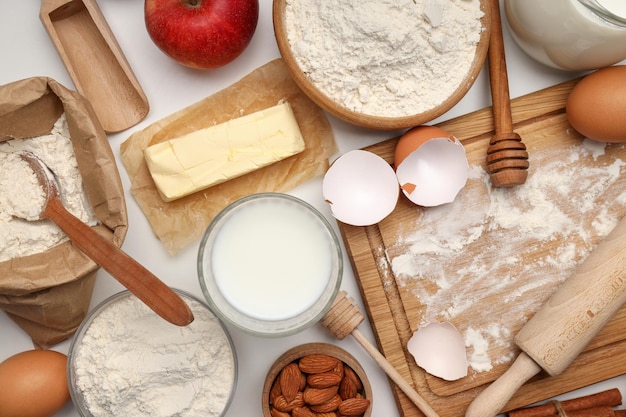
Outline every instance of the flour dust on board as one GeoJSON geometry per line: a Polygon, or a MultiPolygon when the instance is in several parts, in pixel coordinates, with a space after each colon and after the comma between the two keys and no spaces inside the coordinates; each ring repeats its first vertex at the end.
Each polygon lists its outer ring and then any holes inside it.
{"type": "Polygon", "coordinates": [[[409,233],[400,233],[401,240],[387,249],[387,256],[403,297],[414,297],[419,306],[420,322],[415,326],[434,321],[451,321],[464,336],[470,367],[477,373],[490,371],[495,365],[510,362],[518,353],[513,342],[514,335],[542,304],[575,269],[603,237],[610,233],[626,209],[626,156],[624,144],[608,144],[585,140],[570,147],[555,148],[539,155],[532,155],[527,183],[515,188],[491,188],[487,173],[479,166],[472,166],[469,182],[452,204],[424,209],[409,233]]]}

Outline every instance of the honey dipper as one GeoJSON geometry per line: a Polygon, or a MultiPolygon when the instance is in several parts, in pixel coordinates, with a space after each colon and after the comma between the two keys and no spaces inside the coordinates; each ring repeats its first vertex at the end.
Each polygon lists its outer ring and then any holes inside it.
{"type": "Polygon", "coordinates": [[[365,337],[357,328],[364,319],[357,306],[353,305],[353,298],[347,298],[347,293],[340,290],[333,304],[324,316],[321,321],[322,326],[326,328],[340,340],[351,334],[358,341],[385,372],[413,403],[423,412],[426,417],[439,417],[435,410],[422,398],[391,364],[365,337]]]}
{"type": "Polygon", "coordinates": [[[486,165],[493,187],[510,187],[522,184],[526,181],[529,164],[527,150],[519,134],[513,132],[513,125],[511,113],[509,90],[499,4],[498,0],[491,0],[491,31],[488,50],[488,56],[493,115],[495,132],[487,149],[486,165]]]}

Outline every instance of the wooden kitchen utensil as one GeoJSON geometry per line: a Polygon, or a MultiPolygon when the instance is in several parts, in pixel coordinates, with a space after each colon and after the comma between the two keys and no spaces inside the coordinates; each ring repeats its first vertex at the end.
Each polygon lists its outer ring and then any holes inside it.
{"type": "Polygon", "coordinates": [[[324,316],[321,321],[322,326],[326,328],[340,340],[351,334],[365,349],[386,373],[418,408],[423,412],[426,417],[438,417],[437,413],[413,388],[387,360],[365,337],[357,328],[364,319],[357,306],[353,305],[353,299],[347,297],[346,291],[340,291],[330,309],[324,316]]]}
{"type": "Polygon", "coordinates": [[[149,110],[148,101],[128,62],[95,0],[42,0],[40,18],[63,62],[78,92],[85,96],[92,106],[104,130],[111,133],[124,130],[140,122],[147,114],[149,110]]]}
{"type": "Polygon", "coordinates": [[[40,214],[40,218],[46,218],[51,220],[61,228],[74,245],[115,278],[149,307],[166,320],[176,325],[183,326],[187,325],[194,320],[193,314],[187,304],[179,295],[140,264],[107,239],[66,210],[59,196],[56,181],[44,163],[33,153],[25,151],[19,154],[28,163],[35,173],[42,188],[47,196],[47,200],[40,214]]]}
{"type": "Polygon", "coordinates": [[[494,126],[495,131],[487,150],[486,165],[493,187],[510,187],[522,184],[526,181],[529,164],[527,150],[519,134],[513,132],[513,125],[511,111],[507,72],[499,4],[499,0],[490,0],[491,8],[491,30],[488,53],[488,57],[494,126]]]}
{"type": "Polygon", "coordinates": [[[556,376],[565,370],[614,314],[626,301],[626,219],[625,217],[585,260],[523,327],[515,337],[515,342],[522,352],[506,372],[477,396],[467,409],[466,417],[487,417],[497,415],[512,396],[524,383],[543,369],[551,376],[556,376]]]}

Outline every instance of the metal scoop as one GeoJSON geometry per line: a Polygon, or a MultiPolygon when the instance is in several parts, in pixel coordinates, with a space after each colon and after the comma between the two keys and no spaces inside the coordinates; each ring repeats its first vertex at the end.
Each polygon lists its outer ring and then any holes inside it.
{"type": "Polygon", "coordinates": [[[32,152],[22,151],[19,156],[27,162],[34,172],[46,196],[46,201],[39,215],[40,219],[49,219],[56,223],[72,242],[79,249],[110,274],[160,316],[171,323],[181,326],[187,325],[193,321],[193,314],[188,306],[180,296],[144,267],[104,237],[66,210],[60,198],[57,183],[52,173],[44,163],[32,152]]]}

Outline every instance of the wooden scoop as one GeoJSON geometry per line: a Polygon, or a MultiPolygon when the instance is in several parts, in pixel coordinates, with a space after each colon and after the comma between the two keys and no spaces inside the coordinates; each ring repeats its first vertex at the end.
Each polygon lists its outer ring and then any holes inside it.
{"type": "Polygon", "coordinates": [[[59,197],[56,181],[47,167],[36,155],[30,152],[24,151],[19,154],[30,166],[35,173],[39,182],[47,196],[47,200],[40,214],[40,218],[46,218],[55,222],[74,244],[78,248],[109,273],[160,316],[171,323],[181,326],[187,325],[193,321],[193,314],[188,306],[180,296],[155,276],[110,241],[67,211],[59,197]]]}
{"type": "Polygon", "coordinates": [[[149,108],[147,99],[122,51],[95,0],[42,0],[40,18],[59,54],[77,90],[90,102],[104,130],[109,133],[122,131],[138,123],[147,115],[149,108]]]}
{"type": "Polygon", "coordinates": [[[418,408],[423,412],[426,417],[439,417],[437,413],[412,387],[375,347],[374,347],[356,327],[365,319],[358,309],[353,303],[353,299],[346,297],[346,291],[340,291],[337,296],[332,306],[322,319],[320,323],[340,340],[350,334],[358,341],[386,373],[418,408]]]}
{"type": "Polygon", "coordinates": [[[492,185],[496,187],[510,187],[522,184],[526,181],[529,164],[527,149],[518,133],[513,132],[513,126],[511,112],[507,72],[500,14],[499,0],[491,0],[491,30],[488,54],[489,70],[495,133],[490,142],[487,152],[486,162],[492,185]]]}

